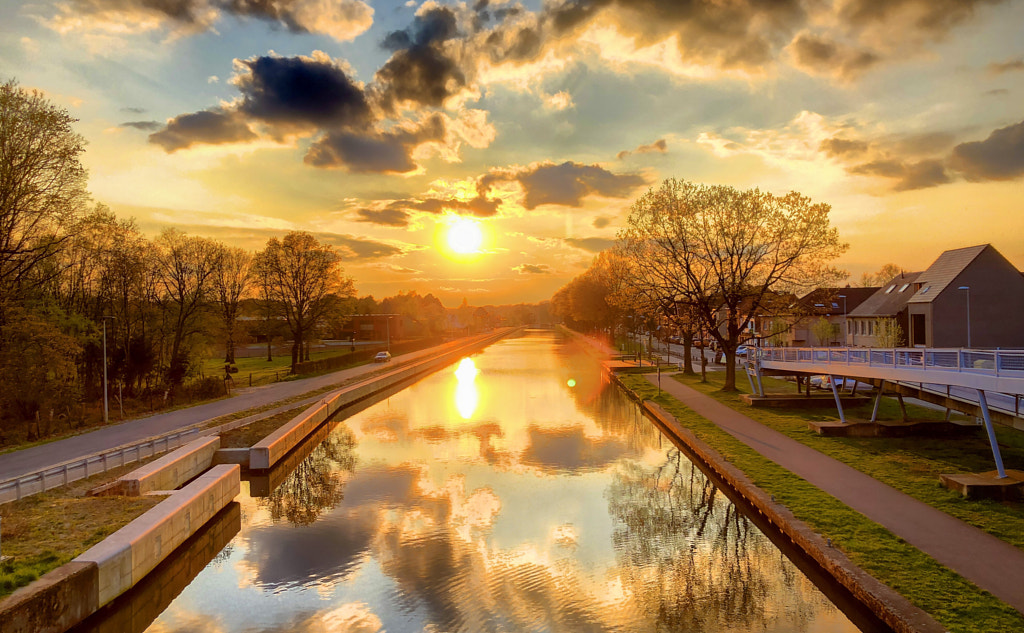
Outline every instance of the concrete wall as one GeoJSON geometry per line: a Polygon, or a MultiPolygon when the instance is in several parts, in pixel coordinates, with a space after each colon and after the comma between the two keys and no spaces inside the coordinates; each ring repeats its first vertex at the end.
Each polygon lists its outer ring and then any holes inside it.
{"type": "Polygon", "coordinates": [[[20,589],[0,602],[0,633],[61,633],[80,622],[98,608],[97,583],[97,566],[91,563],[72,562],[55,569],[30,585],[20,589]]]}
{"type": "Polygon", "coordinates": [[[223,465],[215,467],[100,543],[76,558],[74,562],[93,563],[98,567],[98,605],[103,606],[138,582],[162,560],[238,495],[240,488],[240,468],[236,465],[223,465]]]}
{"type": "Polygon", "coordinates": [[[131,496],[138,496],[149,492],[173,490],[205,471],[212,465],[214,456],[220,445],[220,436],[210,436],[197,439],[164,456],[125,475],[118,479],[118,487],[123,494],[131,496]]]}

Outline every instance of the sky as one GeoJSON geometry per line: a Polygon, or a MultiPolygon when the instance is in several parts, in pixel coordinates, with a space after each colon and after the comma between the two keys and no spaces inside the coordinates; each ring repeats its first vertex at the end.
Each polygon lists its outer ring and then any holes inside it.
{"type": "Polygon", "coordinates": [[[1024,266],[1024,2],[983,0],[579,0],[441,2],[354,0],[10,0],[0,3],[0,77],[43,92],[78,119],[75,129],[89,141],[84,158],[93,197],[153,235],[169,226],[254,250],[290,230],[304,230],[337,247],[360,295],[389,296],[401,291],[432,292],[448,306],[542,301],[586,268],[624,225],[632,201],[667,177],[782,193],[794,190],[832,207],[831,220],[850,247],[837,263],[854,281],[890,262],[909,270],[924,270],[943,250],[990,242],[1019,269],[1024,266]]]}

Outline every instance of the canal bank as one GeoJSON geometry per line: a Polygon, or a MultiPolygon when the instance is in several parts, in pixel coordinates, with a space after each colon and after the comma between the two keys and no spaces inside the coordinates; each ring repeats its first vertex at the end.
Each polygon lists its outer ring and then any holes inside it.
{"type": "MultiPolygon", "coordinates": [[[[162,492],[169,497],[71,562],[48,573],[38,580],[0,601],[0,633],[26,633],[34,631],[65,631],[138,584],[179,546],[198,532],[238,495],[241,470],[238,463],[225,463],[225,454],[217,452],[219,440],[205,436],[121,478],[106,488],[105,493],[144,494],[162,492]],[[183,489],[167,492],[192,479],[183,489]]],[[[472,340],[427,359],[404,364],[395,369],[332,393],[315,403],[256,446],[259,465],[265,470],[284,458],[337,412],[382,392],[386,392],[439,369],[516,332],[520,328],[508,328],[472,340]]],[[[244,463],[248,465],[250,452],[246,451],[244,463]]]]}

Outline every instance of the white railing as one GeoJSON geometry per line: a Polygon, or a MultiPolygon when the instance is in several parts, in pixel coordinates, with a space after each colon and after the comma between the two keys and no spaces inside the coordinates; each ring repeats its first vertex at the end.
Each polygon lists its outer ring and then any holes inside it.
{"type": "Polygon", "coordinates": [[[748,349],[748,359],[760,358],[762,362],[779,362],[898,368],[911,368],[915,370],[931,370],[952,371],[997,376],[1024,377],[1024,350],[982,350],[951,348],[902,348],[890,349],[868,348],[809,348],[765,347],[748,349]]]}
{"type": "Polygon", "coordinates": [[[23,475],[0,482],[0,504],[6,503],[61,486],[169,451],[187,443],[199,435],[202,429],[197,425],[188,428],[61,463],[35,472],[23,475]]]}

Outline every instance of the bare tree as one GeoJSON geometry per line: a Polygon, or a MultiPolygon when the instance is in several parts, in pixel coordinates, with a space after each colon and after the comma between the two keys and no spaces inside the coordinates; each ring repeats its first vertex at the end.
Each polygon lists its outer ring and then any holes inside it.
{"type": "Polygon", "coordinates": [[[5,308],[27,284],[46,281],[32,276],[40,264],[55,254],[69,234],[64,229],[81,210],[88,197],[85,187],[87,175],[79,160],[85,145],[84,139],[72,131],[71,124],[76,121],[65,111],[46,100],[39,92],[23,90],[12,80],[0,85],[0,326],[5,322],[5,308]]]}
{"type": "Polygon", "coordinates": [[[212,279],[216,300],[225,329],[225,363],[234,363],[235,337],[236,322],[240,303],[250,285],[251,279],[250,270],[252,255],[239,247],[223,247],[219,260],[212,279]]]}
{"type": "Polygon", "coordinates": [[[726,379],[722,390],[735,391],[735,349],[754,316],[762,316],[777,292],[808,289],[844,278],[845,274],[826,264],[845,250],[829,220],[830,205],[813,202],[796,192],[778,196],[755,189],[743,191],[724,186],[709,186],[669,179],[637,200],[632,206],[627,227],[618,235],[621,246],[645,272],[637,283],[650,283],[657,294],[678,296],[678,302],[687,305],[718,343],[726,358],[726,379]]]}
{"type": "Polygon", "coordinates": [[[187,235],[174,229],[167,229],[154,241],[157,248],[156,264],[160,290],[157,300],[162,310],[171,339],[167,361],[167,386],[172,389],[182,382],[188,370],[188,357],[185,345],[191,337],[201,331],[199,319],[201,309],[207,304],[212,288],[212,279],[219,263],[222,250],[217,242],[201,237],[187,235]]]}
{"type": "Polygon", "coordinates": [[[293,335],[291,372],[295,371],[297,364],[303,359],[304,341],[316,324],[336,302],[336,298],[352,296],[354,292],[352,280],[344,277],[338,254],[332,246],[320,243],[311,233],[292,231],[280,240],[273,238],[269,240],[265,249],[257,254],[253,265],[257,276],[264,280],[268,299],[282,311],[293,335]]]}
{"type": "Polygon", "coordinates": [[[882,285],[894,278],[902,274],[902,268],[893,263],[888,263],[881,267],[878,271],[873,274],[869,273],[862,274],[859,286],[864,287],[877,287],[882,285]]]}

